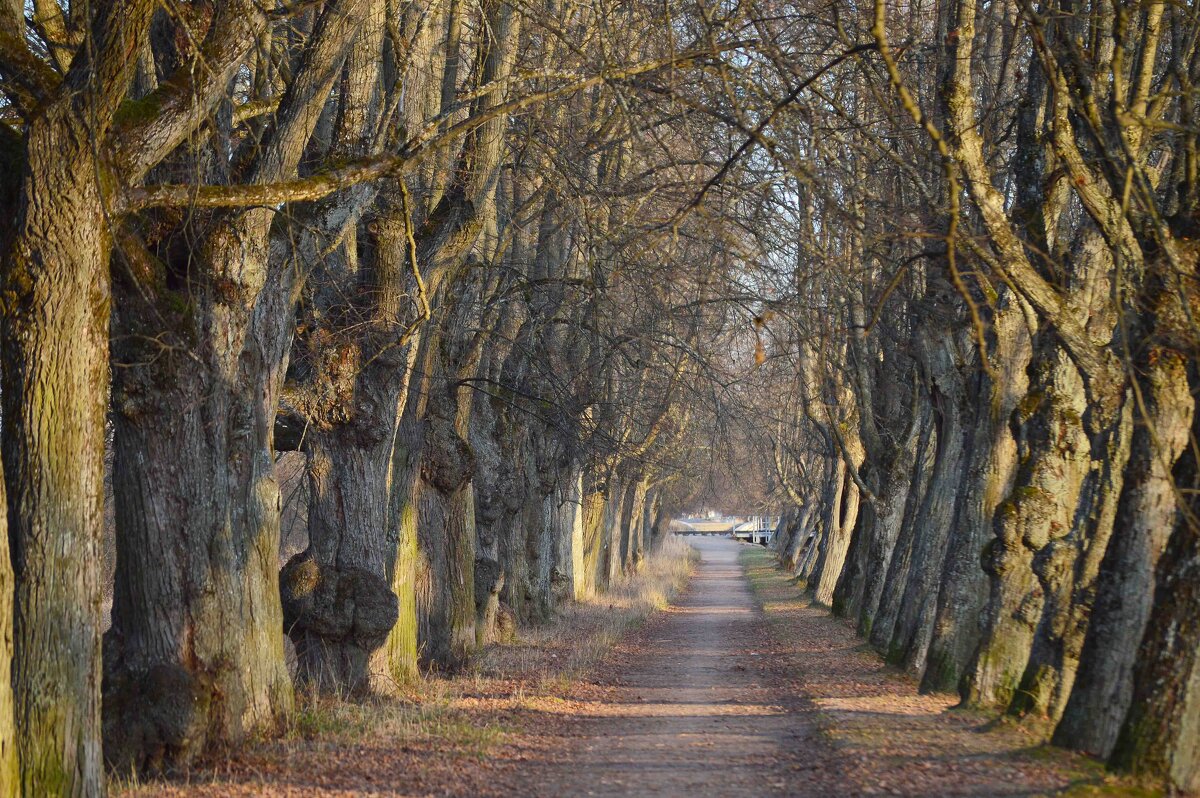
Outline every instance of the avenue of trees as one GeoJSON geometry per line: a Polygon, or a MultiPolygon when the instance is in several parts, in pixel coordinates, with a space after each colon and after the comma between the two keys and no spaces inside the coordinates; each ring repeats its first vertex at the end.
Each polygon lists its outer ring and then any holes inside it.
{"type": "Polygon", "coordinates": [[[424,670],[452,670],[515,624],[531,624],[635,571],[673,513],[699,503],[785,508],[776,541],[783,566],[928,690],[959,691],[966,704],[1035,720],[1050,740],[1192,791],[1200,786],[1200,451],[1195,433],[1200,259],[1200,11],[1187,2],[1095,0],[587,0],[0,0],[0,330],[4,523],[0,544],[0,796],[101,796],[107,768],[157,775],[279,727],[302,689],[347,696],[389,692],[424,670]],[[303,463],[301,509],[279,489],[283,457],[303,463]],[[303,521],[302,547],[280,548],[285,511],[303,521]]]}
{"type": "Polygon", "coordinates": [[[1200,445],[1194,399],[1198,389],[1200,144],[1200,12],[1194,3],[1044,0],[818,3],[805,14],[762,22],[762,55],[738,75],[768,98],[757,106],[775,117],[750,129],[766,170],[774,168],[786,219],[770,236],[780,278],[758,415],[761,445],[769,450],[786,512],[776,544],[783,562],[819,601],[850,620],[886,659],[919,677],[923,690],[960,692],[964,704],[1031,720],[1054,744],[1094,754],[1118,768],[1166,779],[1176,790],[1200,791],[1200,445]],[[804,86],[823,62],[862,48],[869,50],[804,86]]]}

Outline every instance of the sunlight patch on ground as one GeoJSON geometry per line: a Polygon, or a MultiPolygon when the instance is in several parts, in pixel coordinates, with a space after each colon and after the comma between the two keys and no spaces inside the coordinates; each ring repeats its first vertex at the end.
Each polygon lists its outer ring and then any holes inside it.
{"type": "Polygon", "coordinates": [[[919,698],[911,701],[899,701],[895,695],[888,695],[840,697],[815,699],[814,704],[821,709],[831,711],[878,713],[899,716],[918,716],[937,715],[947,710],[954,704],[953,700],[932,698],[927,701],[919,698]]]}

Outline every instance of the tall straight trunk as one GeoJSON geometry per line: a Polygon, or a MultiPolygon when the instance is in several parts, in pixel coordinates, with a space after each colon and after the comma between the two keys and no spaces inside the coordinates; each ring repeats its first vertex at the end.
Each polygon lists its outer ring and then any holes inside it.
{"type": "Polygon", "coordinates": [[[548,496],[545,516],[547,525],[554,530],[554,563],[552,580],[562,598],[578,601],[584,598],[584,519],[582,503],[582,471],[573,463],[563,474],[552,495],[548,496]]]}
{"type": "MultiPolygon", "coordinates": [[[[100,747],[100,586],[105,418],[109,388],[109,229],[100,192],[101,167],[94,159],[93,129],[74,115],[70,100],[52,105],[28,125],[25,145],[26,161],[12,243],[5,263],[3,333],[3,463],[8,495],[8,536],[15,575],[12,675],[21,793],[32,796],[90,796],[104,794],[104,781],[100,747]]],[[[11,750],[5,752],[5,772],[13,762],[11,750]]]]}
{"type": "Polygon", "coordinates": [[[623,510],[629,487],[628,481],[614,474],[609,481],[606,496],[604,517],[602,523],[602,533],[604,541],[603,569],[605,578],[600,586],[604,591],[619,579],[623,563],[622,558],[622,542],[621,538],[623,510]]]}
{"type": "MultiPolygon", "coordinates": [[[[10,552],[10,539],[8,533],[8,506],[2,469],[0,469],[0,798],[15,798],[20,795],[20,774],[17,756],[17,742],[14,721],[14,700],[12,676],[14,575],[10,552]]],[[[5,174],[0,179],[0,218],[8,220],[0,223],[0,275],[9,273],[7,260],[10,256],[10,244],[14,229],[11,225],[16,216],[15,207],[22,180],[17,154],[21,151],[21,142],[16,133],[8,130],[0,130],[0,174],[5,174]]],[[[11,9],[14,21],[23,15],[23,4],[14,4],[11,9]]]]}
{"type": "Polygon", "coordinates": [[[924,452],[931,434],[932,418],[927,405],[916,410],[906,438],[900,444],[899,450],[889,467],[876,501],[869,514],[870,530],[861,549],[861,571],[859,595],[849,600],[846,609],[846,615],[856,620],[858,633],[866,638],[870,636],[882,592],[916,475],[915,469],[919,455],[924,452]]]}
{"type": "Polygon", "coordinates": [[[642,528],[647,490],[647,478],[637,475],[627,480],[626,495],[622,505],[622,511],[620,517],[620,528],[621,570],[626,574],[634,574],[640,566],[643,556],[642,528]]]}
{"type": "Polygon", "coordinates": [[[1111,538],[1097,577],[1096,597],[1073,688],[1053,737],[1056,744],[1107,757],[1112,751],[1132,699],[1134,665],[1150,612],[1154,588],[1154,570],[1173,524],[1177,505],[1171,470],[1187,442],[1194,408],[1182,359],[1168,350],[1151,352],[1138,381],[1145,406],[1136,413],[1129,457],[1111,538]]]}
{"type": "Polygon", "coordinates": [[[387,564],[386,576],[397,599],[397,621],[388,634],[378,666],[383,668],[385,676],[397,683],[405,683],[417,678],[419,671],[419,620],[429,606],[431,588],[429,570],[419,545],[417,491],[426,429],[420,418],[415,397],[410,397],[398,424],[392,462],[392,481],[388,504],[388,549],[394,553],[387,564]]]}
{"type": "Polygon", "coordinates": [[[642,529],[642,541],[645,552],[653,551],[657,538],[656,531],[658,527],[663,504],[662,499],[662,491],[657,487],[652,487],[648,492],[644,507],[642,529]]]}
{"type": "Polygon", "coordinates": [[[603,587],[607,572],[604,558],[605,548],[605,531],[604,526],[607,503],[605,493],[600,487],[593,468],[584,468],[582,479],[582,535],[583,557],[582,567],[583,581],[580,591],[581,597],[590,597],[603,587]]]}
{"type": "MultiPolygon", "coordinates": [[[[469,441],[477,463],[473,484],[476,495],[476,541],[475,592],[477,612],[476,640],[481,645],[498,638],[497,624],[501,600],[506,600],[510,609],[514,608],[513,597],[521,593],[515,586],[524,573],[516,560],[523,566],[523,547],[514,546],[516,519],[524,505],[524,493],[529,484],[524,471],[518,472],[517,454],[524,445],[523,435],[502,435],[505,398],[481,392],[474,398],[469,441]],[[513,551],[519,547],[521,554],[514,558],[513,551]]],[[[498,382],[504,354],[498,353],[491,357],[485,378],[494,383],[498,382]]]]}
{"type": "Polygon", "coordinates": [[[463,308],[452,305],[442,311],[453,318],[422,339],[417,368],[421,376],[418,402],[411,396],[405,409],[414,411],[424,427],[418,469],[403,513],[415,510],[421,565],[428,583],[424,602],[418,602],[418,644],[422,657],[433,666],[447,669],[459,666],[474,648],[476,611],[474,591],[475,538],[474,495],[471,479],[475,466],[474,454],[467,443],[470,397],[467,389],[459,386],[452,376],[457,365],[456,344],[461,342],[466,315],[463,308]]]}
{"type": "Polygon", "coordinates": [[[505,432],[497,431],[501,446],[501,456],[495,464],[500,473],[487,476],[483,480],[498,479],[502,481],[498,503],[502,506],[493,527],[499,539],[499,562],[505,576],[504,600],[520,622],[535,622],[545,620],[543,612],[547,607],[541,587],[548,578],[542,579],[544,558],[538,556],[547,549],[541,515],[544,509],[540,495],[535,495],[534,486],[537,480],[534,459],[529,450],[528,429],[519,427],[505,432]]]}
{"type": "Polygon", "coordinates": [[[869,603],[864,606],[864,613],[871,613],[867,636],[872,646],[881,653],[886,653],[894,631],[910,569],[918,531],[915,520],[923,504],[931,482],[938,448],[938,427],[931,403],[924,403],[929,408],[922,423],[922,432],[896,541],[886,567],[886,574],[881,573],[879,579],[879,597],[873,606],[869,603]]]}
{"type": "MultiPolygon", "coordinates": [[[[554,604],[553,587],[554,567],[557,547],[553,487],[546,491],[541,484],[543,472],[536,462],[529,471],[532,481],[528,504],[523,509],[524,548],[519,553],[527,565],[526,595],[527,607],[526,619],[540,623],[550,619],[554,604]]],[[[540,459],[536,455],[530,454],[535,461],[540,459]]]]}
{"type": "MultiPolygon", "coordinates": [[[[564,449],[563,432],[539,418],[533,418],[519,411],[510,422],[512,433],[524,440],[519,462],[503,464],[502,468],[514,470],[513,477],[526,483],[520,488],[524,495],[520,511],[521,521],[514,531],[520,533],[521,544],[513,554],[521,561],[523,600],[527,611],[519,619],[541,623],[550,619],[556,602],[571,591],[568,585],[571,566],[572,508],[566,501],[570,491],[570,475],[563,461],[564,449]]],[[[536,377],[528,382],[538,382],[536,377]]]]}
{"type": "Polygon", "coordinates": [[[933,473],[923,501],[913,523],[917,531],[913,545],[907,579],[886,653],[887,659],[916,673],[922,673],[933,629],[940,583],[943,572],[955,504],[963,482],[962,475],[967,451],[970,446],[965,387],[958,371],[959,363],[953,337],[930,342],[927,357],[934,389],[933,398],[938,419],[937,448],[933,473]]]}

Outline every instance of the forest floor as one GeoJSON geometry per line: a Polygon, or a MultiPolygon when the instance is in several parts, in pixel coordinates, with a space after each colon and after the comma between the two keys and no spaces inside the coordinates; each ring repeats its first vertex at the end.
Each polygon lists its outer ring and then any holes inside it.
{"type": "Polygon", "coordinates": [[[679,541],[611,595],[567,609],[552,625],[523,633],[520,643],[491,646],[467,672],[453,677],[427,679],[401,697],[357,703],[305,698],[283,737],[222,757],[173,780],[143,783],[114,781],[112,793],[123,798],[225,796],[448,796],[679,795],[700,798],[734,795],[849,796],[1130,795],[1133,786],[1114,781],[1090,760],[1037,745],[1029,728],[989,723],[986,717],[954,710],[948,696],[919,696],[912,680],[882,663],[845,624],[804,601],[767,551],[721,539],[690,539],[701,557],[686,589],[669,601],[687,580],[688,560],[679,541]]]}

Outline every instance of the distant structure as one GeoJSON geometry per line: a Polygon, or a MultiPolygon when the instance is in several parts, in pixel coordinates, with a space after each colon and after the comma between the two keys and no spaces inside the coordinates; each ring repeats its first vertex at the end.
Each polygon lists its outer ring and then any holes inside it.
{"type": "Polygon", "coordinates": [[[709,512],[704,515],[679,518],[671,521],[670,530],[678,534],[723,535],[761,545],[769,545],[779,521],[777,517],[760,516],[742,517],[724,516],[709,512]]]}
{"type": "Polygon", "coordinates": [[[770,545],[780,519],[776,517],[760,516],[754,516],[738,525],[732,531],[732,535],[737,539],[744,540],[764,546],[770,545]]]}

